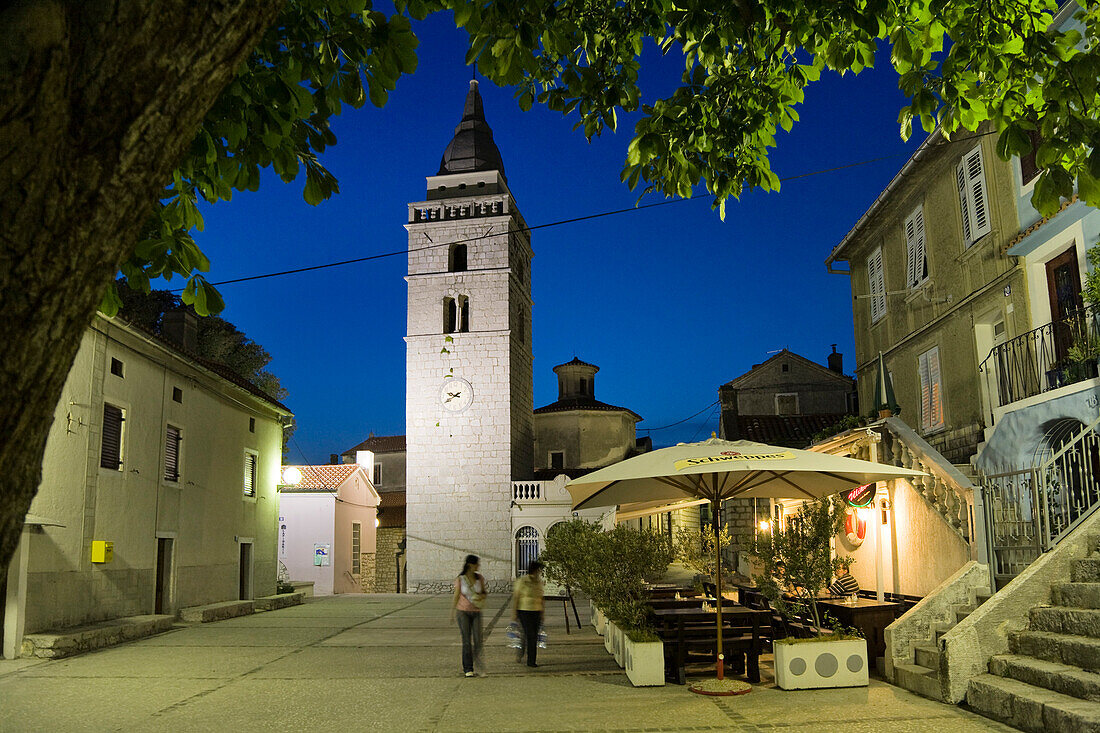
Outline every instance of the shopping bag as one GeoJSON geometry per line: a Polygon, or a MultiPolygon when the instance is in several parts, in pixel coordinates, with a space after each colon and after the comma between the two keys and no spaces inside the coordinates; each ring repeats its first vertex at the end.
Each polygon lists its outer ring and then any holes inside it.
{"type": "Polygon", "coordinates": [[[544,649],[546,648],[547,644],[547,634],[544,628],[540,627],[538,635],[538,647],[544,649]]]}
{"type": "Polygon", "coordinates": [[[509,647],[518,649],[523,647],[522,633],[518,622],[512,621],[506,629],[505,636],[509,647]]]}

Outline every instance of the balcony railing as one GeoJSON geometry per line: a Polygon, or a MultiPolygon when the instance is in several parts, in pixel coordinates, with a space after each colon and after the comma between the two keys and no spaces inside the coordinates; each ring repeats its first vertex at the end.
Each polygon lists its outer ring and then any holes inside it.
{"type": "Polygon", "coordinates": [[[512,484],[513,501],[517,503],[530,502],[542,502],[547,500],[547,493],[545,489],[546,482],[542,481],[513,481],[512,484]]]}
{"type": "Polygon", "coordinates": [[[1088,346],[1100,343],[1100,331],[1097,324],[1098,313],[1095,306],[1088,306],[1061,320],[1052,322],[1021,335],[993,348],[979,367],[984,379],[992,408],[999,407],[1073,383],[1097,376],[1095,360],[1072,361],[1070,351],[1074,345],[1088,346]]]}

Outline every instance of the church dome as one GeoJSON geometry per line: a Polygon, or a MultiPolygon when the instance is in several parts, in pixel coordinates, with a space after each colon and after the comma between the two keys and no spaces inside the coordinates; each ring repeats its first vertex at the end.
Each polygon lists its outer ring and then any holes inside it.
{"type": "Polygon", "coordinates": [[[438,175],[497,170],[506,181],[504,168],[500,153],[493,140],[492,132],[484,118],[483,107],[476,80],[471,80],[462,120],[455,129],[454,137],[446,148],[443,154],[438,175]]]}

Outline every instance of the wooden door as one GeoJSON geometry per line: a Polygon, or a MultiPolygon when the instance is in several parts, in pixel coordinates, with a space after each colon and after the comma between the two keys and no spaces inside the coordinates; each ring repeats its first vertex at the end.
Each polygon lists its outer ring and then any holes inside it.
{"type": "Polygon", "coordinates": [[[1046,267],[1052,326],[1052,336],[1056,362],[1064,359],[1074,339],[1072,324],[1073,317],[1078,316],[1083,306],[1079,270],[1075,245],[1047,263],[1046,267]]]}

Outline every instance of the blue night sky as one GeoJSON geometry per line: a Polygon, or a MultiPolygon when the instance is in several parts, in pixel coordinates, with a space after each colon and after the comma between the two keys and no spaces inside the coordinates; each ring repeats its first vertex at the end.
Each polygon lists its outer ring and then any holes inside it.
{"type": "MultiPolygon", "coordinates": [[[[902,143],[895,118],[904,101],[885,52],[879,54],[879,69],[844,78],[828,73],[809,88],[794,131],[780,137],[771,162],[781,179],[890,155],[883,161],[786,182],[779,194],[752,193],[728,205],[724,223],[705,198],[534,231],[532,237],[534,383],[536,408],[558,398],[553,366],[577,357],[600,366],[595,397],[640,413],[639,433],[689,417],[716,400],[718,387],[785,347],[822,364],[834,343],[844,353],[846,373],[855,371],[849,278],[827,273],[822,262],[924,137],[902,143]]],[[[471,71],[462,64],[467,42],[446,15],[418,23],[420,65],[416,73],[400,82],[385,108],[348,109],[333,123],[338,142],[322,159],[340,181],[341,194],[315,208],[301,199],[302,180],[286,185],[269,173],[258,193],[238,194],[233,201],[205,208],[206,228],[195,237],[212,261],[211,282],[407,249],[405,204],[425,198],[425,176],[433,175],[459,121],[471,71]]],[[[322,463],[368,436],[404,433],[406,257],[395,256],[364,263],[221,287],[228,305],[223,315],[274,355],[270,367],[290,393],[286,401],[298,418],[290,460],[322,463]]],[[[636,117],[620,116],[620,130],[588,143],[570,120],[540,107],[521,113],[510,91],[481,81],[485,112],[505,164],[509,185],[529,226],[632,207],[637,199],[618,179],[636,117]]],[[[664,96],[677,81],[682,62],[652,53],[643,71],[643,100],[664,96]]],[[[717,428],[717,407],[673,428],[650,432],[657,447],[706,437],[717,428]]]]}

